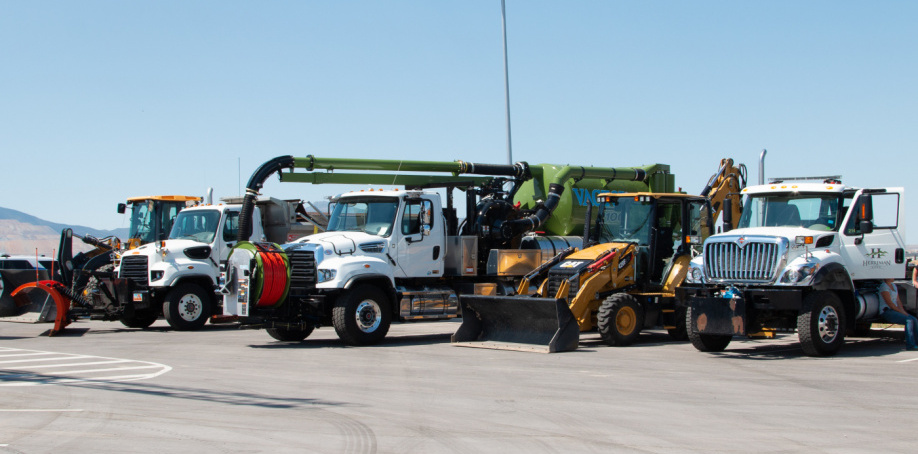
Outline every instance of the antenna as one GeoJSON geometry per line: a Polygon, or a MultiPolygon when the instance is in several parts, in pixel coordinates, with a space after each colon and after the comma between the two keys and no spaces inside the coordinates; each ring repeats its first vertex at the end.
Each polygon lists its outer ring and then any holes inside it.
{"type": "Polygon", "coordinates": [[[506,23],[505,0],[501,0],[502,27],[503,35],[503,48],[504,64],[505,86],[506,123],[507,137],[507,164],[513,164],[512,155],[511,122],[510,111],[509,77],[508,63],[507,40],[506,23]]]}

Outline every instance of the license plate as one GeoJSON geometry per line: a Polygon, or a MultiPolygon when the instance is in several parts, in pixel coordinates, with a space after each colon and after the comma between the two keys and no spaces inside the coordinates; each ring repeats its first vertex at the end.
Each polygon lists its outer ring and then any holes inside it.
{"type": "Polygon", "coordinates": [[[139,292],[134,292],[133,295],[133,302],[143,302],[143,293],[139,292]]]}

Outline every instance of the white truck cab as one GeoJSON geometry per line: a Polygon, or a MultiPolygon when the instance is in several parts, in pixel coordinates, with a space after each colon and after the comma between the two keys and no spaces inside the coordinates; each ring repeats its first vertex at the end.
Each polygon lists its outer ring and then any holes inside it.
{"type": "MultiPolygon", "coordinates": [[[[290,298],[311,301],[318,317],[335,326],[339,335],[355,343],[366,343],[385,336],[392,315],[401,321],[459,317],[457,290],[438,280],[445,274],[448,237],[439,194],[420,190],[351,191],[336,198],[326,231],[298,239],[282,246],[290,262],[291,277],[290,298]],[[397,304],[394,312],[389,305],[389,301],[397,304]]],[[[226,285],[221,290],[224,295],[224,314],[247,317],[252,313],[251,308],[264,302],[249,301],[250,287],[261,277],[251,276],[254,251],[237,248],[227,262],[226,285]]],[[[280,340],[303,339],[314,329],[312,325],[268,328],[269,334],[280,340]]]]}
{"type": "Polygon", "coordinates": [[[394,190],[366,193],[356,192],[339,197],[331,214],[327,231],[299,239],[297,243],[303,243],[303,248],[314,251],[319,273],[318,288],[343,288],[355,279],[370,274],[384,275],[395,286],[395,278],[408,278],[439,277],[443,274],[445,247],[445,229],[443,219],[434,220],[433,213],[442,213],[438,194],[415,191],[401,191],[394,190]]]}
{"type": "Polygon", "coordinates": [[[796,329],[804,351],[813,356],[834,354],[843,345],[845,334],[878,318],[879,300],[876,289],[881,280],[888,278],[902,279],[906,275],[903,188],[855,188],[846,186],[833,177],[820,182],[800,181],[777,181],[769,184],[747,187],[744,191],[743,213],[736,229],[709,237],[704,244],[704,253],[693,260],[686,282],[680,291],[682,303],[689,308],[688,328],[694,345],[701,351],[723,351],[733,335],[754,335],[775,329],[796,329]]]}

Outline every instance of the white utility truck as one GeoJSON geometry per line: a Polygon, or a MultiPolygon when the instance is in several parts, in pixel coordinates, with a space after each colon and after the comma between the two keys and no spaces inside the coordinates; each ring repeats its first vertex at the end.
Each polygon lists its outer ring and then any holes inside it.
{"type": "MultiPolygon", "coordinates": [[[[688,308],[687,327],[692,344],[700,351],[723,351],[734,336],[767,337],[780,330],[796,330],[804,352],[811,356],[833,355],[842,347],[847,333],[866,328],[879,319],[880,298],[877,288],[883,278],[903,279],[906,274],[903,188],[854,188],[842,184],[838,177],[817,177],[813,179],[781,179],[743,189],[743,212],[736,229],[709,237],[703,244],[703,253],[691,262],[688,276],[678,292],[680,303],[688,308]]],[[[900,285],[900,293],[910,312],[916,311],[914,288],[900,285]]]]}
{"type": "MultiPolygon", "coordinates": [[[[586,211],[573,196],[577,191],[672,191],[674,177],[665,164],[618,168],[517,164],[501,165],[455,162],[386,160],[281,156],[263,164],[249,180],[240,221],[240,233],[247,232],[249,200],[256,196],[266,178],[278,172],[283,182],[386,184],[406,189],[346,193],[335,200],[327,231],[285,245],[238,241],[227,263],[223,292],[225,314],[239,315],[243,324],[266,329],[271,337],[283,341],[302,341],[320,326],[333,326],[340,338],[350,345],[376,344],[386,336],[392,321],[438,320],[459,316],[459,298],[476,293],[513,294],[518,279],[565,248],[580,244],[586,211]],[[460,223],[453,202],[454,189],[466,193],[465,219],[460,223]],[[436,188],[445,189],[445,205],[442,200],[436,188]],[[353,169],[364,173],[345,173],[353,169]]],[[[555,310],[555,300],[548,309],[555,310]]]]}
{"type": "MultiPolygon", "coordinates": [[[[220,315],[222,303],[215,291],[220,272],[220,263],[225,260],[236,243],[239,230],[239,215],[242,207],[240,198],[224,198],[222,204],[193,206],[182,210],[175,218],[168,239],[147,244],[126,252],[115,265],[118,277],[128,288],[118,292],[120,298],[131,298],[136,313],[148,314],[149,319],[143,322],[148,326],[161,314],[173,328],[180,330],[195,330],[203,326],[211,315],[220,315]]],[[[314,225],[298,221],[297,213],[303,211],[300,202],[264,197],[256,201],[250,240],[282,243],[314,232],[314,225]]]]}

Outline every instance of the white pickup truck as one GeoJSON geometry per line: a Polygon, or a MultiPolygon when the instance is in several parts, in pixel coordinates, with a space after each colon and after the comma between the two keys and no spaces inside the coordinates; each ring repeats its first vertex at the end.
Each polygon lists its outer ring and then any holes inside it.
{"type": "MultiPolygon", "coordinates": [[[[736,229],[709,237],[704,243],[704,251],[692,263],[686,280],[677,293],[679,301],[688,308],[687,327],[693,345],[700,351],[723,351],[735,335],[758,336],[781,330],[796,330],[804,352],[811,356],[833,355],[842,347],[846,335],[879,319],[880,302],[877,287],[884,278],[904,279],[906,274],[904,227],[904,188],[855,188],[844,185],[835,177],[818,181],[779,181],[745,188],[743,213],[736,229]]],[[[914,313],[916,309],[914,289],[910,286],[899,286],[907,309],[914,313]]]]}

